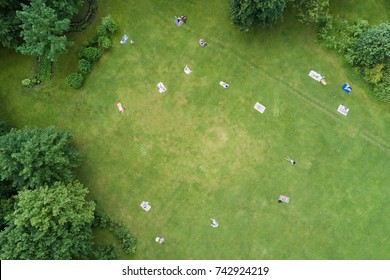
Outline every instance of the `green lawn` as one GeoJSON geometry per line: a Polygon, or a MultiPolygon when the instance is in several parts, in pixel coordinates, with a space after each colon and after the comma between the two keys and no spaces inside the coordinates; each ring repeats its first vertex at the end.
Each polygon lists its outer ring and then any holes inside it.
{"type": "MultiPolygon", "coordinates": [[[[141,259],[390,259],[388,247],[390,227],[388,220],[390,209],[387,199],[390,195],[389,163],[390,147],[390,105],[378,103],[370,94],[370,89],[338,56],[316,45],[314,28],[299,24],[293,15],[286,15],[283,22],[272,28],[240,33],[230,22],[227,1],[168,1],[158,0],[128,1],[114,0],[109,2],[99,1],[97,20],[84,32],[71,34],[76,46],[60,59],[50,83],[32,90],[22,88],[21,80],[32,75],[33,60],[0,48],[0,118],[9,121],[14,127],[55,125],[74,134],[74,143],[82,154],[83,163],[78,172],[81,182],[90,189],[90,196],[111,215],[125,223],[138,240],[137,254],[122,258],[141,259]],[[87,79],[81,90],[71,90],[64,83],[63,78],[76,69],[77,55],[81,43],[91,37],[101,17],[112,14],[119,26],[113,49],[103,56],[87,79]],[[307,76],[312,69],[325,75],[329,85],[322,86],[307,76]],[[179,28],[173,24],[173,15],[187,15],[188,23],[179,28]],[[351,109],[346,118],[335,111],[340,103],[351,109]],[[262,115],[252,108],[257,100],[268,108],[262,115]],[[348,97],[340,88],[347,80],[354,89],[348,97]],[[136,44],[119,45],[122,34],[127,34],[136,44]],[[277,204],[280,193],[291,197],[291,204],[277,204]],[[151,212],[145,212],[138,206],[145,199],[153,206],[151,212]],[[162,80],[168,89],[166,93],[159,94],[155,86],[162,80]],[[161,247],[153,241],[158,234],[165,236],[166,244],[161,247]],[[123,115],[118,113],[115,102],[121,102],[127,110],[123,115]],[[217,229],[210,227],[209,218],[216,218],[221,224],[217,229]],[[297,165],[293,166],[283,159],[287,154],[295,158],[297,165]],[[227,91],[217,84],[223,79],[231,86],[227,91]],[[185,76],[183,68],[187,63],[193,74],[185,76]],[[203,38],[209,45],[201,49],[198,38],[203,38]]],[[[388,19],[388,2],[379,0],[364,1],[341,1],[345,8],[354,3],[361,8],[348,12],[367,18],[388,19]]],[[[103,232],[96,232],[97,239],[113,239],[103,232]]],[[[343,13],[332,7],[334,13],[343,13]]]]}

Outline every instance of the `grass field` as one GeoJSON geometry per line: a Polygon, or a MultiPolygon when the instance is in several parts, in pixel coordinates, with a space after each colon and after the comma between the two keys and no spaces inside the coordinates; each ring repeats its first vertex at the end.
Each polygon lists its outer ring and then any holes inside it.
{"type": "MultiPolygon", "coordinates": [[[[390,147],[390,105],[378,103],[370,94],[368,86],[336,55],[316,45],[314,28],[299,24],[293,15],[286,15],[283,22],[272,28],[240,33],[230,22],[227,1],[170,1],[156,0],[130,1],[114,0],[109,2],[99,1],[97,20],[86,31],[70,35],[77,45],[59,60],[51,83],[32,90],[22,88],[21,80],[32,75],[33,60],[4,49],[0,49],[0,117],[16,127],[53,125],[74,133],[74,143],[82,154],[83,163],[78,172],[81,182],[90,189],[90,197],[117,219],[123,221],[138,240],[137,254],[122,258],[141,259],[389,259],[390,206],[387,199],[390,195],[389,163],[390,147]],[[76,69],[78,51],[81,43],[92,36],[101,16],[112,15],[119,26],[113,49],[103,56],[87,79],[81,90],[70,90],[62,79],[76,69]],[[322,86],[307,76],[312,69],[325,75],[329,85],[322,86]],[[179,28],[173,24],[173,15],[187,15],[188,23],[179,28]],[[335,111],[340,103],[351,109],[346,118],[335,111]],[[257,100],[268,107],[263,115],[252,108],[257,100]],[[348,97],[340,88],[347,80],[354,89],[348,97]],[[122,34],[127,34],[136,44],[119,45],[122,34]],[[153,206],[151,212],[145,212],[138,206],[145,199],[153,206]],[[279,194],[290,196],[290,204],[277,204],[279,194]],[[166,93],[159,94],[155,86],[162,80],[168,89],[166,93]],[[165,236],[166,244],[161,247],[153,241],[158,234],[165,236]],[[221,223],[217,229],[210,227],[209,218],[215,218],[221,223]],[[283,159],[288,154],[298,162],[294,167],[283,159]],[[121,102],[126,109],[124,114],[117,113],[116,102],[121,102]],[[231,86],[227,91],[217,84],[223,79],[231,86]],[[184,75],[183,66],[188,65],[193,71],[191,75],[184,75]],[[209,45],[201,49],[198,38],[203,38],[209,45]]],[[[384,1],[344,1],[339,6],[348,9],[348,17],[389,20],[388,3],[384,1]]],[[[98,240],[113,240],[106,232],[95,232],[98,240]]],[[[339,12],[332,6],[333,13],[339,12]]]]}

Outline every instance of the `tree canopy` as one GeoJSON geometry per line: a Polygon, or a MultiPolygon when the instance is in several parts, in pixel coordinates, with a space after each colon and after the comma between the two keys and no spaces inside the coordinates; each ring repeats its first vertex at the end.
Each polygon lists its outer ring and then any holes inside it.
{"type": "Polygon", "coordinates": [[[89,251],[91,232],[91,227],[94,217],[95,203],[84,200],[88,192],[80,183],[76,182],[66,185],[57,181],[52,187],[45,186],[32,190],[26,190],[19,192],[16,198],[15,211],[6,217],[7,227],[0,234],[0,255],[1,259],[70,259],[77,258],[89,251]]]}
{"type": "Polygon", "coordinates": [[[230,0],[231,18],[234,24],[242,30],[245,31],[251,28],[259,25],[262,26],[269,26],[275,23],[282,18],[282,14],[284,9],[286,5],[286,0],[230,0]]]}
{"type": "Polygon", "coordinates": [[[86,0],[0,0],[0,42],[3,46],[16,49],[20,45],[21,39],[25,39],[23,46],[19,51],[24,54],[31,55],[40,54],[39,50],[45,49],[43,46],[47,47],[46,51],[51,50],[51,53],[47,53],[49,60],[55,59],[57,54],[63,51],[68,44],[62,33],[69,30],[69,22],[73,15],[77,13],[79,8],[86,0]],[[49,48],[48,42],[54,44],[49,48]],[[28,13],[25,15],[20,15],[21,12],[28,13]],[[34,35],[38,38],[34,41],[34,35]],[[34,46],[34,42],[40,45],[34,46]],[[44,41],[46,35],[49,37],[44,41]],[[20,33],[24,30],[24,34],[20,33]],[[34,27],[32,31],[31,27],[34,27]]]}
{"type": "Polygon", "coordinates": [[[57,181],[62,181],[66,183],[72,182],[75,178],[74,170],[80,163],[80,156],[78,152],[70,146],[71,133],[65,132],[59,132],[53,126],[45,129],[30,129],[26,128],[21,130],[13,129],[8,133],[0,137],[0,181],[7,182],[13,189],[18,190],[25,188],[32,189],[47,184],[49,185],[57,181]]]}
{"type": "Polygon", "coordinates": [[[388,64],[390,60],[390,23],[383,23],[369,29],[361,35],[359,39],[356,41],[354,49],[354,64],[359,66],[370,67],[374,66],[381,63],[388,64]]]}
{"type": "Polygon", "coordinates": [[[22,4],[23,11],[16,11],[17,18],[21,21],[21,36],[23,39],[23,43],[16,49],[23,54],[43,57],[51,61],[55,61],[60,53],[66,51],[66,47],[70,45],[64,33],[69,30],[70,21],[68,18],[60,19],[56,11],[45,4],[44,0],[33,0],[30,6],[22,4]]]}

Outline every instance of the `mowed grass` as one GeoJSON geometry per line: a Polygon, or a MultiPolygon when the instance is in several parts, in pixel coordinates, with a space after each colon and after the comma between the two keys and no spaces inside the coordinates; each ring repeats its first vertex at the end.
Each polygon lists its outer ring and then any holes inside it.
{"type": "MultiPolygon", "coordinates": [[[[70,35],[77,45],[59,60],[51,83],[32,90],[23,89],[19,81],[31,75],[33,60],[2,49],[0,55],[3,66],[0,71],[0,117],[17,127],[55,125],[74,134],[74,143],[82,154],[83,163],[78,172],[81,182],[90,189],[90,197],[115,218],[124,222],[139,241],[135,256],[121,255],[131,259],[389,259],[388,241],[390,207],[387,201],[389,194],[390,118],[389,105],[378,103],[370,94],[369,89],[339,57],[319,47],[315,42],[315,29],[299,24],[293,15],[286,15],[283,22],[272,28],[241,33],[231,25],[226,1],[130,1],[100,3],[96,22],[84,32],[70,35]],[[93,34],[99,19],[110,13],[119,25],[112,49],[101,58],[80,91],[70,90],[63,82],[64,77],[76,69],[77,53],[81,43],[93,34]],[[307,76],[312,69],[325,75],[329,85],[324,87],[307,76]],[[179,28],[173,24],[173,15],[188,16],[188,23],[179,28]],[[346,118],[335,111],[340,103],[351,109],[346,118]],[[341,85],[347,81],[353,86],[353,92],[348,96],[342,92],[341,85]],[[263,115],[252,108],[257,100],[268,107],[263,115]],[[119,45],[122,34],[127,34],[136,44],[119,45]],[[280,193],[291,197],[291,204],[277,204],[280,193]],[[151,212],[145,212],[138,206],[144,199],[152,205],[151,212]],[[160,95],[155,86],[162,80],[168,91],[160,95]],[[166,238],[166,244],[160,247],[153,239],[160,234],[166,238]],[[121,102],[126,109],[124,115],[117,113],[116,102],[121,102]],[[211,228],[209,218],[216,218],[221,224],[217,229],[211,228]],[[288,154],[298,162],[294,167],[283,159],[288,154]],[[217,84],[223,79],[231,86],[227,91],[217,84]],[[202,37],[209,45],[203,49],[197,42],[202,37]],[[191,75],[185,75],[183,69],[186,64],[192,69],[191,75]]],[[[363,16],[370,16],[388,7],[383,1],[377,1],[374,7],[356,1],[357,5],[367,5],[363,16]]],[[[112,240],[112,236],[96,231],[97,240],[112,240]]]]}

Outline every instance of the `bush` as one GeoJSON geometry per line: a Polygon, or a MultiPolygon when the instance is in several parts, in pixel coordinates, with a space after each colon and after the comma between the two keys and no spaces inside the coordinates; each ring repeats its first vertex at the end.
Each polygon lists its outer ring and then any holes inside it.
{"type": "Polygon", "coordinates": [[[92,244],[90,252],[88,256],[87,255],[88,259],[97,260],[117,260],[118,258],[118,252],[115,246],[110,244],[111,245],[99,244],[92,244]]]}
{"type": "Polygon", "coordinates": [[[102,26],[108,31],[106,32],[114,33],[117,29],[117,25],[112,18],[110,14],[102,19],[102,22],[98,29],[99,31],[100,26],[102,26]]]}
{"type": "Polygon", "coordinates": [[[136,238],[129,232],[123,224],[117,222],[104,212],[105,211],[95,209],[95,215],[94,226],[96,227],[105,228],[109,230],[117,239],[121,243],[121,247],[126,253],[130,254],[134,254],[136,250],[136,246],[137,242],[136,238]]]}
{"type": "Polygon", "coordinates": [[[100,54],[99,50],[95,47],[85,47],[80,50],[80,58],[84,58],[92,63],[98,60],[100,56],[100,54]]]}
{"type": "Polygon", "coordinates": [[[86,74],[89,72],[92,66],[90,62],[91,61],[89,61],[85,59],[80,59],[78,63],[79,72],[85,75],[86,74]]]}
{"type": "Polygon", "coordinates": [[[377,98],[381,101],[386,102],[390,102],[390,83],[387,83],[384,82],[377,84],[374,89],[374,93],[377,98]]]}
{"type": "Polygon", "coordinates": [[[84,80],[84,76],[81,73],[77,72],[69,75],[65,80],[68,85],[73,88],[76,89],[80,88],[82,85],[84,80]]]}
{"type": "Polygon", "coordinates": [[[119,227],[114,228],[113,232],[112,232],[115,236],[121,243],[121,246],[124,251],[129,254],[134,254],[136,250],[136,240],[128,231],[125,227],[124,225],[119,225],[119,227]]]}
{"type": "Polygon", "coordinates": [[[99,36],[98,41],[99,46],[104,49],[106,50],[112,47],[112,42],[110,38],[106,36],[99,36]]]}
{"type": "Polygon", "coordinates": [[[45,58],[41,57],[38,62],[38,65],[36,75],[37,79],[42,80],[40,81],[46,82],[50,80],[51,78],[52,62],[49,60],[45,58]]]}
{"type": "Polygon", "coordinates": [[[31,88],[33,85],[31,79],[24,79],[23,81],[22,79],[22,84],[24,87],[31,88]]]}
{"type": "Polygon", "coordinates": [[[96,47],[98,44],[98,36],[96,35],[90,39],[89,40],[84,42],[83,45],[85,47],[96,47]]]}
{"type": "Polygon", "coordinates": [[[99,25],[97,29],[97,33],[99,37],[102,36],[108,36],[108,32],[105,26],[101,25],[99,25]]]}

